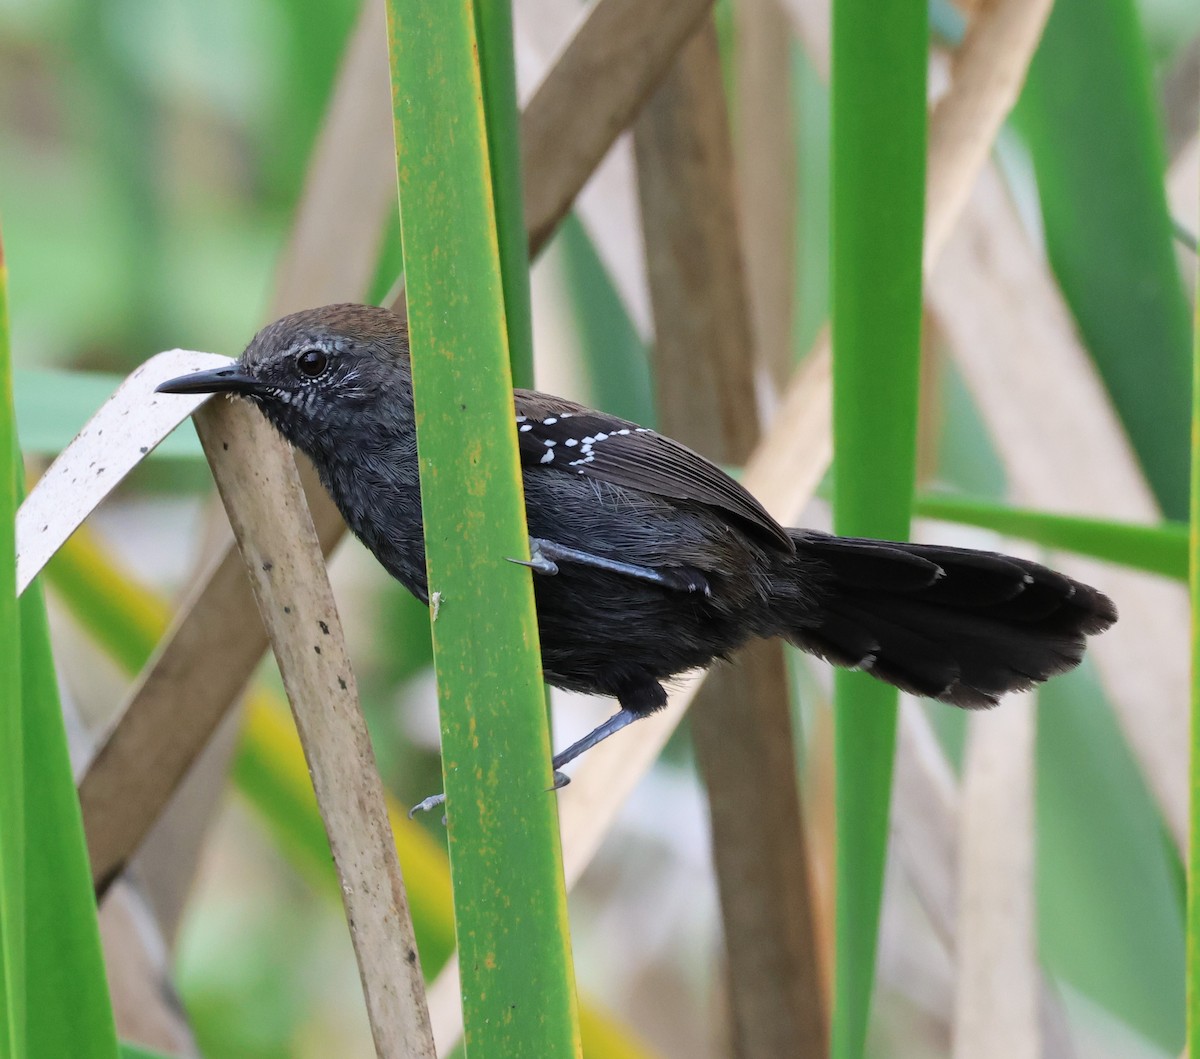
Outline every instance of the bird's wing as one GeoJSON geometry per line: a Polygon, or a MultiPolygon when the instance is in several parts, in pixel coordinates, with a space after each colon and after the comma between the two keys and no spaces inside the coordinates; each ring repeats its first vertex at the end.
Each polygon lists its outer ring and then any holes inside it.
{"type": "Polygon", "coordinates": [[[790,536],[748,491],[702,456],[678,442],[655,431],[560,398],[521,389],[514,393],[522,465],[566,473],[576,473],[632,490],[709,505],[733,515],[771,543],[790,553],[795,549],[790,536]]]}

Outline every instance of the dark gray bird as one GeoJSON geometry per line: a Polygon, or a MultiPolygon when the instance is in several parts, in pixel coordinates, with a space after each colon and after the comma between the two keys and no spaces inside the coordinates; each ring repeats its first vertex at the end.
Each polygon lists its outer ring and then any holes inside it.
{"type": "MultiPolygon", "coordinates": [[[[1080,663],[1087,635],[1102,632],[1118,618],[1114,604],[1101,592],[1028,560],[966,549],[848,538],[780,526],[746,490],[696,452],[652,430],[547,394],[517,389],[514,397],[545,679],[556,687],[616,697],[621,708],[614,717],[553,759],[556,769],[620,728],[666,704],[663,680],[728,656],[751,638],[778,636],[836,665],[859,668],[906,691],[966,708],[991,707],[1006,692],[1026,689],[1080,663]]],[[[405,322],[384,308],[342,304],[295,313],[262,329],[233,366],[178,378],[158,387],[166,393],[233,393],[252,399],[283,436],[311,459],[347,523],[390,573],[423,602],[428,602],[408,340],[405,322]]]]}

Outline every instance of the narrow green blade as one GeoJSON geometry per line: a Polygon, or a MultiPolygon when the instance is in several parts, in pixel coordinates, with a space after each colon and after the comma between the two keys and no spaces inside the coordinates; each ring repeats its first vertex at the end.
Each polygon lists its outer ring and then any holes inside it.
{"type": "Polygon", "coordinates": [[[924,494],[917,499],[914,511],[921,516],[981,527],[1053,548],[1065,550],[1180,580],[1186,579],[1188,568],[1188,527],[1185,523],[1165,522],[1159,525],[1146,525],[1062,515],[1041,511],[1011,507],[972,497],[924,494]]]}
{"type": "Polygon", "coordinates": [[[120,1059],[171,1059],[163,1053],[162,1053],[129,1043],[122,1042],[120,1046],[120,1059]]]}
{"type": "Polygon", "coordinates": [[[21,597],[22,686],[24,714],[26,835],[38,837],[25,850],[26,888],[27,1044],[29,1056],[71,1056],[86,1059],[116,1056],[117,1042],[98,928],[96,906],[79,804],[70,762],[40,585],[36,581],[21,597]]]}
{"type": "Polygon", "coordinates": [[[515,386],[533,386],[533,338],[529,272],[528,240],[525,229],[520,161],[520,137],[511,0],[477,0],[475,7],[493,198],[502,278],[510,360],[515,386]]]}
{"type": "Polygon", "coordinates": [[[5,657],[0,660],[0,711],[3,727],[0,791],[0,945],[2,949],[4,1000],[0,1038],[4,1053],[18,1059],[29,1056],[115,1057],[117,1044],[99,937],[96,910],[79,807],[72,774],[40,586],[35,581],[18,602],[15,591],[14,516],[22,492],[13,400],[5,271],[0,252],[0,468],[0,525],[3,542],[0,602],[5,657]]]}
{"type": "Polygon", "coordinates": [[[550,745],[539,669],[537,628],[529,573],[505,560],[528,555],[511,391],[507,335],[473,10],[466,4],[448,6],[438,0],[388,0],[401,214],[416,403],[435,660],[437,666],[451,861],[468,1054],[568,1056],[580,1051],[555,803],[548,794],[550,745]]]}
{"type": "Polygon", "coordinates": [[[1196,891],[1200,883],[1200,281],[1198,281],[1193,348],[1193,364],[1189,570],[1191,621],[1191,736],[1190,759],[1190,803],[1186,945],[1186,1048],[1189,1055],[1200,1055],[1200,894],[1196,891]]]}
{"type": "MultiPolygon", "coordinates": [[[[908,0],[881,6],[866,0],[834,0],[833,16],[832,159],[832,290],[834,370],[835,522],[839,534],[906,538],[912,501],[918,385],[925,146],[927,17],[924,0],[908,0]]],[[[836,1059],[858,1059],[864,1052],[872,992],[886,848],[896,716],[896,691],[859,673],[837,674],[835,724],[837,823],[836,964],[832,1052],[836,1059]]]]}
{"type": "Polygon", "coordinates": [[[1054,271],[1166,516],[1182,520],[1188,513],[1189,314],[1175,255],[1164,187],[1165,158],[1148,59],[1134,0],[1056,0],[1015,117],[1033,153],[1047,246],[1054,271]]]}
{"type": "Polygon", "coordinates": [[[575,213],[571,213],[564,220],[554,238],[561,248],[564,276],[578,332],[588,389],[596,406],[612,414],[653,428],[656,422],[647,352],[618,292],[587,231],[575,213]]]}
{"type": "Polygon", "coordinates": [[[1085,665],[1046,683],[1038,692],[1036,848],[1039,956],[1052,975],[1065,981],[1164,1050],[1162,1054],[1179,1055],[1183,1034],[1183,973],[1184,961],[1182,863],[1165,830],[1160,813],[1091,665],[1085,665]]]}
{"type": "Polygon", "coordinates": [[[19,500],[20,455],[17,448],[7,305],[7,271],[0,243],[0,990],[0,1053],[15,1057],[26,1056],[26,951],[24,769],[22,717],[20,617],[16,592],[15,518],[19,500]]]}

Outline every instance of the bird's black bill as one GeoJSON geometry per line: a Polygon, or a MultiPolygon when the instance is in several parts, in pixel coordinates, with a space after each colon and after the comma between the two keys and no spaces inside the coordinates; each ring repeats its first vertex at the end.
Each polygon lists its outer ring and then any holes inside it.
{"type": "Polygon", "coordinates": [[[237,365],[208,370],[178,377],[165,382],[156,387],[156,392],[180,394],[228,393],[251,394],[260,392],[261,386],[258,381],[242,372],[237,365]]]}

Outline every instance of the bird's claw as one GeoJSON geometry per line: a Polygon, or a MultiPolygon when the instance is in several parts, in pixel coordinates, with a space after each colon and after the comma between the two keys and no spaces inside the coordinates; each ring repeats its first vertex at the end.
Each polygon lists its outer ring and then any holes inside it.
{"type": "Polygon", "coordinates": [[[528,567],[536,573],[548,575],[556,575],[559,571],[558,565],[542,553],[536,542],[531,545],[531,556],[530,560],[508,557],[509,562],[528,567]]]}
{"type": "Polygon", "coordinates": [[[552,786],[546,790],[550,792],[559,790],[565,787],[571,782],[570,777],[561,771],[555,770],[553,774],[553,779],[552,786]]]}
{"type": "MultiPolygon", "coordinates": [[[[413,819],[418,812],[428,812],[445,803],[446,797],[444,793],[440,793],[430,796],[413,806],[408,812],[408,819],[413,819]]],[[[443,817],[443,823],[445,823],[445,817],[443,817]]]]}

